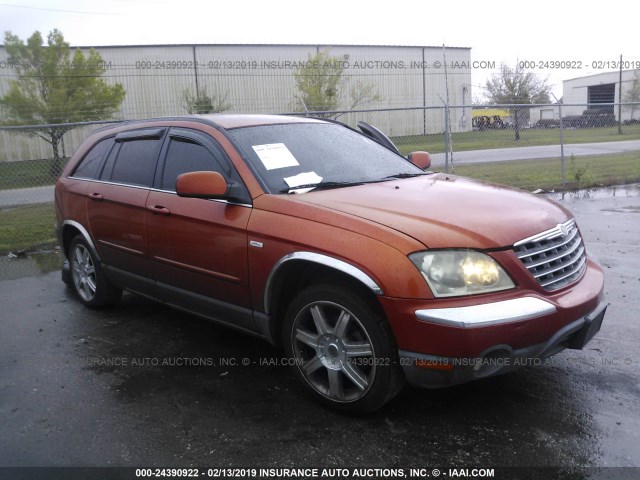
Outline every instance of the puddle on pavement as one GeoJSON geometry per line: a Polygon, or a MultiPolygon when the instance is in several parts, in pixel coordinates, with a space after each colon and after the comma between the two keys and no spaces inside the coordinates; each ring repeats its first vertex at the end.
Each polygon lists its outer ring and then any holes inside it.
{"type": "Polygon", "coordinates": [[[53,271],[60,270],[63,262],[63,256],[59,250],[54,250],[50,251],[36,252],[15,257],[11,256],[0,256],[0,281],[5,280],[14,280],[22,278],[42,275],[53,271]]]}
{"type": "Polygon", "coordinates": [[[623,185],[585,189],[581,190],[569,191],[563,194],[562,192],[546,192],[544,195],[555,200],[562,200],[569,201],[587,199],[593,199],[617,197],[640,197],[640,184],[630,184],[628,185],[623,185]]]}

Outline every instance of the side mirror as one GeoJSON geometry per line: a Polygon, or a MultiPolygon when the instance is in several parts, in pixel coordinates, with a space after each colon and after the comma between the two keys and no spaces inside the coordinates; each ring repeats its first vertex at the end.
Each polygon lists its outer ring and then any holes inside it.
{"type": "Polygon", "coordinates": [[[429,153],[424,151],[417,151],[409,154],[407,158],[415,165],[424,170],[430,167],[431,161],[429,153]]]}
{"type": "Polygon", "coordinates": [[[219,172],[205,171],[197,171],[182,174],[177,177],[176,186],[176,192],[180,197],[203,198],[223,198],[227,196],[229,190],[229,186],[223,176],[219,172]]]}

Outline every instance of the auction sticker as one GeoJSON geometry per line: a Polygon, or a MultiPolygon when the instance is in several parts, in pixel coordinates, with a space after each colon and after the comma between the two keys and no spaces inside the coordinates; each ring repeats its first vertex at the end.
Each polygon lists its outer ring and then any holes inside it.
{"type": "Polygon", "coordinates": [[[267,170],[270,170],[300,165],[296,159],[286,146],[284,143],[275,143],[273,144],[268,144],[252,146],[252,147],[260,159],[267,170]]]}

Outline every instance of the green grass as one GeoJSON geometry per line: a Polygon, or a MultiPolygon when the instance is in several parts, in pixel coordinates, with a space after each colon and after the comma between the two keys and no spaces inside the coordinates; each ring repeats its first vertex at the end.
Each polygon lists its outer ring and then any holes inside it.
{"type": "MultiPolygon", "coordinates": [[[[27,161],[5,162],[0,162],[0,190],[20,188],[25,188],[49,185],[54,184],[56,179],[51,170],[52,160],[25,160],[27,161]]],[[[67,160],[63,160],[63,166],[65,165],[67,160]]]]}
{"type": "Polygon", "coordinates": [[[54,229],[55,215],[53,202],[0,210],[0,254],[25,250],[32,250],[37,247],[45,247],[54,246],[57,242],[54,229]]]}
{"type": "MultiPolygon", "coordinates": [[[[454,152],[461,151],[532,146],[555,145],[560,143],[559,139],[560,129],[523,129],[520,133],[520,140],[516,142],[514,129],[461,132],[452,134],[452,147],[454,152]]],[[[563,129],[564,144],[602,142],[628,140],[640,140],[640,124],[621,127],[624,134],[618,135],[616,127],[569,129],[563,129]]],[[[395,137],[392,139],[404,155],[414,151],[425,150],[431,153],[444,153],[444,134],[395,137]]]]}
{"type": "MultiPolygon", "coordinates": [[[[455,166],[455,174],[529,190],[540,188],[548,190],[562,190],[561,162],[559,158],[521,161],[509,161],[455,166]]],[[[565,158],[565,167],[566,189],[571,190],[634,183],[640,182],[640,152],[630,152],[625,154],[572,157],[565,158]]]]}

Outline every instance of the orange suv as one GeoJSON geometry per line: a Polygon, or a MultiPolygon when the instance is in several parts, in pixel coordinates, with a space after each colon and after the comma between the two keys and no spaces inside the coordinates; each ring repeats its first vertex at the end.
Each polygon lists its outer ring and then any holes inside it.
{"type": "Polygon", "coordinates": [[[522,364],[535,363],[566,348],[581,348],[599,331],[607,305],[603,296],[603,271],[587,254],[578,228],[570,212],[556,203],[525,192],[442,173],[423,171],[430,166],[427,152],[416,152],[407,158],[400,155],[391,141],[375,128],[362,123],[360,132],[333,121],[280,116],[206,115],[129,122],[94,132],[73,156],[56,185],[57,233],[68,261],[62,275],[88,307],[102,307],[116,302],[124,289],[283,345],[300,380],[315,396],[336,409],[371,412],[389,401],[406,382],[433,389],[507,372],[522,364]]]}

